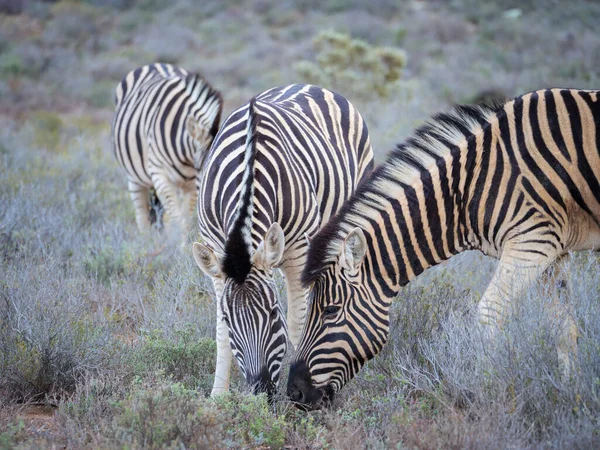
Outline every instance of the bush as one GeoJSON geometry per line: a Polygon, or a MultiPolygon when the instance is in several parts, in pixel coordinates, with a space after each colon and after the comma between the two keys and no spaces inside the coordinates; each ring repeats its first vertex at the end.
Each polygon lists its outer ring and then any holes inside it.
{"type": "Polygon", "coordinates": [[[169,377],[156,376],[152,377],[136,377],[132,381],[103,377],[91,377],[81,384],[73,396],[61,404],[57,416],[61,432],[55,437],[46,437],[46,445],[67,443],[74,448],[161,448],[264,448],[281,449],[288,440],[302,448],[326,448],[325,429],[311,417],[285,407],[278,412],[272,411],[265,396],[246,395],[234,392],[221,396],[215,400],[205,398],[198,390],[186,388],[182,383],[175,382],[169,377]]]}
{"type": "Polygon", "coordinates": [[[106,379],[97,379],[91,378],[72,399],[64,403],[58,415],[58,419],[63,425],[63,430],[69,429],[69,436],[61,436],[62,440],[77,448],[119,448],[125,446],[134,449],[140,448],[151,449],[174,448],[221,448],[227,424],[231,421],[223,413],[216,409],[212,402],[198,395],[197,391],[185,388],[182,384],[166,380],[147,380],[137,379],[132,383],[118,386],[106,379]]]}
{"type": "Polygon", "coordinates": [[[191,326],[185,329],[175,331],[173,340],[169,339],[157,330],[150,332],[142,332],[139,346],[134,355],[134,371],[138,374],[143,374],[148,372],[159,371],[181,383],[187,388],[196,388],[208,394],[212,385],[216,360],[216,342],[211,338],[196,339],[191,326]]]}
{"type": "Polygon", "coordinates": [[[64,125],[62,119],[58,114],[46,111],[38,111],[32,115],[31,124],[34,128],[35,131],[34,144],[42,148],[50,150],[57,150],[61,141],[61,134],[64,125]]]}
{"type": "Polygon", "coordinates": [[[107,284],[116,277],[123,276],[132,262],[132,256],[127,254],[127,249],[120,247],[111,246],[109,241],[98,248],[94,246],[89,248],[87,252],[88,254],[84,260],[84,267],[88,276],[96,279],[102,283],[107,284]]]}
{"type": "Polygon", "coordinates": [[[0,395],[6,399],[26,400],[60,396],[74,390],[77,382],[84,373],[96,370],[111,357],[116,348],[113,342],[109,324],[101,322],[101,318],[95,317],[84,308],[85,300],[80,286],[73,282],[73,278],[66,276],[57,263],[51,260],[42,260],[41,264],[22,264],[17,271],[9,269],[4,272],[0,290],[0,395]]]}
{"type": "Polygon", "coordinates": [[[406,56],[403,51],[395,48],[381,47],[374,47],[363,41],[354,39],[345,34],[330,31],[321,33],[313,40],[313,45],[316,55],[316,62],[308,61],[300,61],[294,66],[300,77],[309,83],[331,87],[345,93],[370,98],[374,93],[384,99],[399,88],[399,81],[406,63],[406,56]]]}
{"type": "Polygon", "coordinates": [[[23,64],[20,57],[13,53],[5,52],[0,55],[0,76],[4,77],[9,76],[15,77],[21,75],[24,71],[23,64]]]}

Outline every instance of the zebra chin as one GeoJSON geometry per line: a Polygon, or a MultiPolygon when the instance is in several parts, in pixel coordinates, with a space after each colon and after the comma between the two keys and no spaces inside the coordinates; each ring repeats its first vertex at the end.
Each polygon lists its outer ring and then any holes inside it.
{"type": "Polygon", "coordinates": [[[254,376],[249,377],[248,381],[253,390],[254,395],[265,393],[267,397],[270,404],[273,400],[277,389],[278,373],[275,380],[272,380],[268,369],[265,365],[262,369],[260,373],[254,376]]]}
{"type": "Polygon", "coordinates": [[[297,361],[291,365],[288,381],[287,390],[287,395],[297,408],[306,411],[316,410],[329,407],[333,401],[336,391],[332,383],[320,388],[313,385],[308,366],[305,361],[297,361]]]}

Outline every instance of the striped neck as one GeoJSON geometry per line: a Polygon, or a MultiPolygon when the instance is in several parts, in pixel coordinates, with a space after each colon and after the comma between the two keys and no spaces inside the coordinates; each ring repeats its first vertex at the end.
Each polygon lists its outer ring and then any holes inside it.
{"type": "MultiPolygon", "coordinates": [[[[353,206],[359,214],[350,213],[340,221],[340,229],[348,230],[358,226],[363,230],[369,246],[365,260],[365,281],[370,284],[376,283],[380,296],[392,299],[397,295],[399,289],[427,269],[438,264],[467,249],[460,187],[465,181],[460,177],[451,182],[447,175],[454,162],[454,157],[440,160],[431,167],[424,169],[411,181],[390,178],[384,166],[372,187],[365,190],[353,206]]],[[[401,153],[406,149],[398,149],[401,153]]]]}
{"type": "Polygon", "coordinates": [[[309,285],[331,262],[336,262],[344,237],[355,227],[362,228],[369,248],[365,258],[364,280],[383,299],[392,300],[403,286],[425,270],[463,251],[478,246],[478,241],[468,230],[468,198],[473,196],[474,182],[485,144],[483,138],[491,133],[490,120],[495,116],[497,108],[479,107],[459,107],[451,113],[436,116],[432,122],[419,130],[405,143],[397,147],[345,205],[340,212],[311,242],[311,250],[302,280],[309,285]]]}

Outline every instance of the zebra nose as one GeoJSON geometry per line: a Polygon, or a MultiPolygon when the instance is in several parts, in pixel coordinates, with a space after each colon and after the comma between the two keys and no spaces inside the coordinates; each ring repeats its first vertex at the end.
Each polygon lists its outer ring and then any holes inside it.
{"type": "Polygon", "coordinates": [[[254,388],[254,394],[267,393],[269,399],[271,399],[276,389],[275,383],[271,380],[271,376],[267,367],[263,366],[262,370],[257,375],[250,377],[250,383],[254,388]]]}
{"type": "Polygon", "coordinates": [[[298,389],[297,388],[290,391],[288,387],[288,395],[291,400],[296,403],[304,403],[304,396],[303,392],[298,389]]]}
{"type": "Polygon", "coordinates": [[[308,407],[312,409],[319,403],[320,398],[319,391],[314,388],[307,364],[303,361],[297,361],[291,365],[290,370],[287,388],[287,394],[291,401],[294,402],[297,407],[304,409],[308,407]]]}

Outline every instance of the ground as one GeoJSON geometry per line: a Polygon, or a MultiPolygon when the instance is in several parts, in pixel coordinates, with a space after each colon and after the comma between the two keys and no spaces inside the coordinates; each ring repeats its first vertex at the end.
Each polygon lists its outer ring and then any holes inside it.
{"type": "Polygon", "coordinates": [[[283,382],[275,405],[249,394],[236,370],[231,395],[215,400],[208,399],[214,367],[214,306],[210,286],[194,264],[188,247],[165,245],[163,235],[138,235],[123,173],[111,153],[109,133],[116,84],[131,68],[160,60],[202,73],[224,95],[226,115],[258,93],[273,86],[297,82],[315,82],[345,95],[360,109],[368,124],[377,161],[435,112],[488,97],[511,97],[530,90],[554,86],[598,89],[600,60],[600,3],[589,1],[391,1],[322,0],[180,1],[135,0],[31,2],[8,1],[16,14],[0,16],[0,448],[406,448],[594,448],[600,428],[600,313],[597,255],[584,253],[564,262],[569,288],[561,294],[542,283],[523,296],[494,349],[483,346],[472,323],[474,307],[496,263],[472,251],[429,271],[402,291],[393,308],[391,342],[346,388],[330,410],[306,414],[286,403],[283,382]],[[555,350],[558,331],[567,313],[579,324],[576,370],[568,379],[562,378],[555,350]],[[552,296],[560,294],[565,305],[562,316],[546,312],[552,296]]]}

